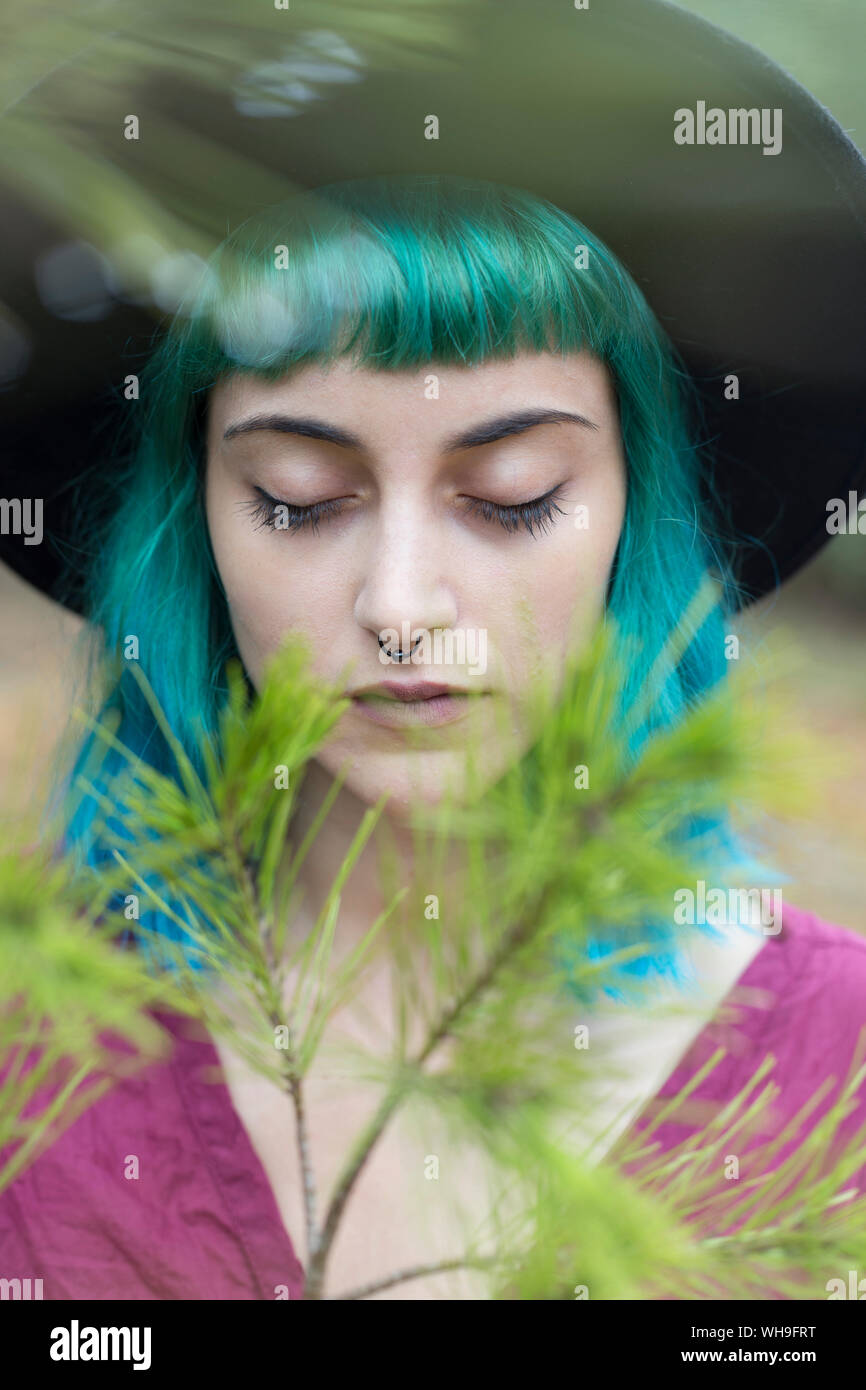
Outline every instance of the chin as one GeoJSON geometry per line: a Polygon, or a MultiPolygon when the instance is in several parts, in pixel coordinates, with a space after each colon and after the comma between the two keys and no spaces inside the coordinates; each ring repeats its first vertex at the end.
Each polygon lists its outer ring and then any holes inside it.
{"type": "MultiPolygon", "coordinates": [[[[388,797],[383,815],[395,824],[406,825],[411,822],[413,810],[437,806],[445,799],[461,805],[468,790],[465,754],[454,751],[427,751],[420,753],[396,753],[386,756],[380,752],[369,757],[355,753],[343,787],[366,806],[374,806],[382,796],[388,797]]],[[[321,758],[322,765],[334,776],[340,771],[339,761],[321,758]]]]}

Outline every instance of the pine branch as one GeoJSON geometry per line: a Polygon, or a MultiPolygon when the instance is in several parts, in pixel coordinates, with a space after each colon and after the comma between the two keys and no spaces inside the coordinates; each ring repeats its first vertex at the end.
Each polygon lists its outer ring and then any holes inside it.
{"type": "Polygon", "coordinates": [[[495,1266],[498,1262],[492,1258],[484,1260],[470,1257],[460,1257],[454,1259],[416,1266],[399,1271],[392,1276],[363,1285],[345,1293],[325,1296],[324,1301],[350,1301],[363,1299],[396,1285],[433,1274],[453,1271],[461,1269],[487,1269],[495,1266]]]}
{"type": "MultiPolygon", "coordinates": [[[[446,1268],[482,1267],[494,1278],[494,1298],[570,1297],[576,1280],[593,1287],[593,1297],[644,1297],[676,1291],[737,1297],[765,1277],[789,1293],[865,1235],[864,1203],[847,1195],[858,1155],[850,1145],[831,1157],[843,1113],[836,1106],[784,1164],[774,1163],[773,1144],[758,1152],[766,1167],[748,1175],[735,1194],[719,1191],[716,1158],[733,1138],[744,1143],[774,1094],[761,1067],[743,1093],[676,1152],[654,1157],[651,1128],[600,1165],[553,1130],[567,1104],[575,1120],[592,1115],[593,1099],[583,1057],[550,1046],[570,1033],[576,998],[595,998],[628,962],[655,949],[642,926],[670,913],[673,890],[699,875],[706,842],[681,837],[682,828],[742,795],[756,767],[765,792],[773,788],[760,757],[785,764],[741,693],[709,698],[676,727],[650,737],[636,759],[630,756],[617,721],[617,695],[623,684],[607,632],[567,680],[559,704],[539,703],[536,744],[492,787],[419,815],[419,830],[432,833],[433,858],[417,855],[412,883],[447,887],[445,845],[465,851],[466,891],[444,918],[381,929],[408,891],[386,895],[387,907],[339,968],[330,959],[342,892],[382,808],[366,813],[308,936],[287,950],[287,928],[301,865],[338,793],[334,788],[299,846],[292,846],[291,811],[305,766],[339,718],[341,702],[315,686],[289,643],[250,706],[238,671],[229,672],[229,696],[216,734],[202,747],[198,765],[177,747],[180,782],[132,759],[127,775],[107,790],[91,779],[111,864],[81,878],[73,892],[105,913],[132,885],[186,935],[183,949],[140,920],[135,929],[173,964],[175,997],[214,1028],[227,1029],[240,1053],[288,1093],[295,1117],[309,1253],[305,1298],[323,1298],[328,1255],[363,1166],[398,1108],[413,1098],[450,1121],[454,1134],[479,1139],[500,1189],[488,1215],[490,1256],[414,1263],[343,1295],[355,1299],[446,1268]],[[384,1082],[383,1100],[352,1145],[319,1228],[304,1081],[334,1010],[355,996],[374,945],[389,952],[399,1049],[388,1063],[363,1053],[359,1064],[384,1082]],[[264,1057],[263,1038],[285,1025],[287,971],[297,972],[288,1014],[291,1043],[276,1067],[264,1057]],[[251,1006],[251,1033],[218,1003],[214,981],[251,1006]],[[590,931],[608,931],[611,953],[593,960],[583,949],[590,931]],[[569,769],[589,762],[593,786],[575,796],[569,769]],[[274,764],[290,769],[290,790],[274,791],[274,764]],[[408,1018],[424,1023],[418,1047],[405,1044],[408,1018]],[[447,1068],[430,1068],[446,1042],[451,1046],[447,1068]],[[719,1229],[734,1211],[738,1229],[719,1229]],[[565,942],[571,958],[554,953],[565,942]]],[[[17,911],[0,870],[0,952],[17,911]]],[[[39,953],[16,978],[39,996],[39,953]]],[[[108,932],[83,914],[84,936],[105,942],[108,932]]],[[[49,933],[39,944],[50,959],[59,959],[59,939],[49,933]]],[[[122,746],[109,726],[103,741],[117,753],[122,746]]],[[[19,897],[29,915],[31,882],[19,897]]],[[[24,1070],[12,1061],[12,1081],[22,1082],[24,1070]]]]}

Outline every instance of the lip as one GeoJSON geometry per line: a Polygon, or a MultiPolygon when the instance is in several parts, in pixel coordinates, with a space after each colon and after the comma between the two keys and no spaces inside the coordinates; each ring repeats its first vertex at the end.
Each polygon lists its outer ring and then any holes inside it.
{"type": "Polygon", "coordinates": [[[390,681],[348,692],[354,707],[362,717],[382,726],[396,728],[419,726],[437,727],[455,722],[465,716],[474,697],[490,693],[485,690],[476,691],[444,684],[424,681],[404,682],[390,681]]]}
{"type": "Polygon", "coordinates": [[[426,681],[385,681],[350,692],[354,696],[373,695],[409,703],[447,695],[468,693],[465,687],[455,687],[445,684],[426,681]]]}

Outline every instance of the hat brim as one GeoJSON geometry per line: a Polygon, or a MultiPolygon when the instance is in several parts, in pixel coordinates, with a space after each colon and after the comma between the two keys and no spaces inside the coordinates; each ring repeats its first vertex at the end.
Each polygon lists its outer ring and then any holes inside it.
{"type": "MultiPolygon", "coordinates": [[[[697,385],[704,410],[707,507],[718,497],[740,542],[731,557],[747,601],[764,595],[811,557],[827,539],[828,503],[862,487],[866,463],[866,163],[831,115],[801,85],[759,51],[664,0],[595,0],[583,11],[554,0],[499,0],[448,10],[447,34],[431,43],[388,44],[355,14],[314,32],[292,11],[279,12],[283,80],[267,99],[249,97],[240,72],[213,87],[173,70],[122,99],[143,118],[182,111],[185,125],[232,158],[233,175],[198,213],[213,244],[255,208],[264,166],[289,186],[316,187],[345,178],[424,171],[474,176],[532,190],[579,218],[608,244],[635,278],[697,385]],[[675,111],[781,111],[779,152],[765,154],[765,142],[676,143],[675,111]],[[425,117],[438,117],[438,139],[424,139],[425,117]]],[[[36,293],[33,262],[69,234],[31,198],[24,180],[5,209],[10,240],[0,296],[24,327],[30,361],[0,396],[3,437],[2,494],[44,497],[47,543],[27,546],[17,534],[0,536],[0,556],[25,577],[50,592],[68,551],[75,478],[96,457],[109,396],[153,333],[155,309],[114,300],[105,316],[90,322],[57,316],[36,293]]],[[[181,216],[189,203],[175,167],[161,198],[181,216]]],[[[117,142],[116,122],[92,136],[108,155],[117,142]]]]}

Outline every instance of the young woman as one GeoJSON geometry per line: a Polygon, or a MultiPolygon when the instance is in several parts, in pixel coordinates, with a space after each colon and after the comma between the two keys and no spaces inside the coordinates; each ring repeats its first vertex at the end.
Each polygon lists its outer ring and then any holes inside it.
{"type": "MultiPolygon", "coordinates": [[[[670,727],[726,675],[725,618],[737,601],[730,563],[736,544],[704,501],[687,386],[670,345],[631,276],[592,231],[538,196],[478,180],[421,177],[342,182],[255,216],[225,241],[144,371],[128,466],[114,481],[114,511],[92,545],[88,616],[97,644],[112,653],[137,636],[141,663],[184,749],[194,757],[197,722],[215,726],[226,658],[238,653],[253,688],[287,632],[305,634],[316,673],[329,682],[349,676],[350,707],[309,768],[289,836],[302,837],[342,767],[348,775],[302,869],[302,905],[290,930],[304,939],[365,810],[386,793],[384,828],[411,876],[410,808],[463,789],[468,751],[482,747],[484,778],[491,784],[530,746],[529,693],[539,672],[556,679],[607,613],[637,642],[623,709],[638,695],[668,635],[686,636],[677,670],[654,690],[650,727],[670,727]],[[420,634],[483,634],[485,662],[412,660],[420,634]],[[709,570],[722,577],[718,606],[695,631],[682,632],[688,605],[709,570]]],[[[2,1269],[43,1278],[45,1298],[195,1299],[301,1297],[303,1289],[303,1188],[290,1101],[220,1041],[167,1019],[177,1045],[171,1061],[117,1087],[79,1119],[0,1199],[2,1269]],[[138,1155],[140,1181],[124,1181],[124,1160],[138,1155]]],[[[688,981],[701,1006],[684,1022],[647,1031],[637,1001],[613,1050],[628,1063],[614,1110],[644,1118],[685,1083],[722,1039],[729,1052],[695,1094],[706,1106],[735,1096],[770,1051],[781,1092],[773,1125],[787,1121],[825,1077],[845,1077],[866,1017],[866,941],[788,905],[771,934],[744,922],[719,937],[697,925],[688,942],[661,932],[655,955],[634,971],[663,991],[688,981]]],[[[379,1143],[357,1186],[328,1268],[328,1293],[339,1293],[455,1251],[450,1204],[480,1200],[470,1175],[437,1200],[432,1232],[418,1228],[418,1145],[397,1126],[379,1143]]],[[[376,1098],[375,1090],[341,1088],[313,1070],[305,1098],[316,1183],[325,1192],[376,1098]]],[[[337,951],[349,951],[383,907],[374,838],[353,871],[340,913],[337,951]]],[[[151,764],[170,771],[172,756],[128,671],[108,698],[122,713],[118,736],[151,764]]],[[[383,1288],[377,1298],[485,1297],[483,1280],[435,1274],[383,1288]]],[[[86,803],[69,830],[70,842],[98,859],[93,806],[86,803]]],[[[361,999],[373,1021],[389,1017],[385,969],[373,975],[361,999]]],[[[333,1024],[367,1046],[383,1043],[353,1012],[333,1024]]],[[[668,1148],[690,1130],[671,1118],[655,1136],[668,1148]]],[[[866,1091],[846,1129],[866,1121],[866,1091]]]]}

